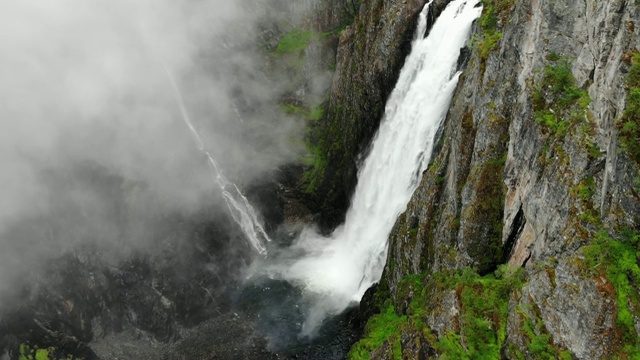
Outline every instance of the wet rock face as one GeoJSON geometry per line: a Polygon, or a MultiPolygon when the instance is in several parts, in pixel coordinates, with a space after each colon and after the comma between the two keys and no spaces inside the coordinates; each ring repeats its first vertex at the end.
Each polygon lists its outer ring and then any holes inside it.
{"type": "MultiPolygon", "coordinates": [[[[511,299],[508,342],[523,353],[532,356],[525,344],[532,339],[522,331],[523,312],[539,320],[556,348],[565,349],[580,359],[597,359],[612,353],[618,345],[610,339],[617,332],[609,282],[580,270],[574,258],[602,227],[612,233],[623,228],[639,229],[640,200],[633,194],[636,188],[632,179],[639,174],[637,164],[631,161],[619,143],[616,123],[625,109],[626,81],[629,64],[624,55],[640,46],[639,28],[640,12],[634,1],[517,0],[496,17],[498,40],[488,53],[481,54],[486,25],[480,21],[476,29],[477,41],[457,89],[431,163],[404,214],[400,216],[391,235],[387,264],[383,278],[397,307],[404,301],[397,291],[400,280],[410,274],[471,267],[481,273],[490,273],[501,263],[525,267],[529,284],[511,299]],[[584,89],[591,101],[588,105],[570,104],[563,108],[557,107],[558,94],[553,93],[553,72],[561,71],[566,63],[569,80],[577,91],[584,89]],[[540,269],[541,263],[555,271],[555,279],[540,269]],[[551,114],[555,122],[544,122],[543,114],[551,114]],[[557,123],[566,119],[567,128],[557,123]]],[[[434,303],[435,311],[429,326],[439,334],[448,329],[444,307],[434,303]]]]}

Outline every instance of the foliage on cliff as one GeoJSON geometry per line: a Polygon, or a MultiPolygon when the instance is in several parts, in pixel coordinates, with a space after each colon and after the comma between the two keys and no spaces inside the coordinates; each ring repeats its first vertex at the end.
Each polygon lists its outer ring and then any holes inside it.
{"type": "Polygon", "coordinates": [[[470,269],[429,274],[412,275],[402,280],[399,291],[412,294],[406,314],[398,315],[393,305],[388,301],[382,306],[381,313],[372,317],[367,325],[364,336],[352,349],[349,355],[349,359],[370,359],[372,352],[381,347],[385,342],[391,347],[395,358],[400,359],[403,351],[400,340],[405,329],[411,327],[418,330],[443,359],[462,359],[479,358],[494,359],[500,357],[500,351],[506,336],[506,325],[510,295],[523,285],[522,270],[502,266],[493,274],[482,276],[470,269]],[[443,293],[453,291],[460,305],[460,312],[457,317],[459,328],[457,332],[449,331],[438,339],[425,322],[425,317],[429,316],[428,311],[443,293]]]}
{"type": "Polygon", "coordinates": [[[599,231],[590,244],[582,249],[585,256],[585,271],[594,277],[603,276],[612,284],[615,294],[617,309],[616,323],[620,333],[620,358],[640,359],[640,341],[635,326],[636,320],[640,314],[640,234],[636,233],[629,229],[624,229],[618,238],[612,238],[605,230],[599,231]]]}
{"type": "Polygon", "coordinates": [[[475,38],[479,52],[482,65],[488,57],[490,52],[494,50],[502,37],[502,33],[500,30],[504,24],[508,19],[509,14],[513,8],[516,0],[483,0],[483,13],[479,20],[479,23],[482,30],[482,37],[479,41],[475,38]]]}
{"type": "Polygon", "coordinates": [[[628,154],[630,158],[638,164],[640,164],[640,52],[633,52],[629,57],[630,67],[627,80],[627,92],[625,109],[622,117],[618,122],[618,127],[621,144],[628,154]]]}
{"type": "Polygon", "coordinates": [[[571,72],[571,63],[565,58],[561,58],[555,54],[550,54],[547,58],[551,63],[545,67],[542,80],[536,85],[532,93],[532,100],[536,122],[543,126],[545,133],[549,133],[558,138],[563,138],[570,127],[576,127],[581,120],[585,118],[584,114],[591,100],[586,90],[579,88],[571,72]]]}

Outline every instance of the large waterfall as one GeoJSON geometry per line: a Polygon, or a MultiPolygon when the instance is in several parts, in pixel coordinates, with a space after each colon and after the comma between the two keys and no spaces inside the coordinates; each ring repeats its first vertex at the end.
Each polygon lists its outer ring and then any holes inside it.
{"type": "Polygon", "coordinates": [[[328,239],[307,228],[294,245],[265,267],[269,276],[286,280],[304,287],[315,300],[302,331],[310,334],[327,315],[342,312],[352,301],[359,301],[366,290],[380,279],[386,258],[388,237],[397,218],[405,209],[430,159],[435,135],[446,113],[460,74],[456,70],[460,50],[468,39],[472,22],[481,14],[480,0],[453,0],[442,13],[425,39],[429,3],[421,13],[410,53],[401,72],[398,82],[386,105],[385,114],[368,156],[359,171],[358,183],[344,225],[336,229],[328,239]]]}

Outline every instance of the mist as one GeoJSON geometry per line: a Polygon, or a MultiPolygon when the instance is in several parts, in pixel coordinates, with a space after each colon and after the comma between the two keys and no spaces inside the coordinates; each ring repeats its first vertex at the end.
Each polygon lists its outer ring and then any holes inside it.
{"type": "Polygon", "coordinates": [[[276,77],[265,77],[263,61],[255,43],[259,20],[263,20],[267,9],[256,1],[192,0],[154,0],[112,1],[62,0],[46,2],[35,0],[4,1],[0,18],[0,79],[0,109],[2,116],[0,132],[0,189],[2,196],[0,213],[0,291],[10,288],[20,274],[35,269],[43,262],[86,242],[97,243],[107,248],[129,246],[146,247],[154,245],[148,221],[173,212],[184,214],[196,213],[205,207],[223,208],[221,197],[212,179],[207,163],[182,119],[178,103],[165,69],[172,75],[184,99],[187,111],[207,150],[215,157],[228,178],[242,186],[298,156],[301,150],[290,140],[301,136],[303,126],[278,111],[277,100],[284,86],[276,77]]]}

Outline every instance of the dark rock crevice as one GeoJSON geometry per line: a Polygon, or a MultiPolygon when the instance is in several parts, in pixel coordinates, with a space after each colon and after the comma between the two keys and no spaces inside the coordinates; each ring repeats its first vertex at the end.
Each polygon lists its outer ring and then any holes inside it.
{"type": "Polygon", "coordinates": [[[504,243],[502,253],[503,254],[502,263],[507,263],[513,254],[515,247],[516,243],[520,237],[526,223],[526,219],[522,207],[521,207],[513,221],[511,227],[509,235],[506,242],[504,243]]]}

